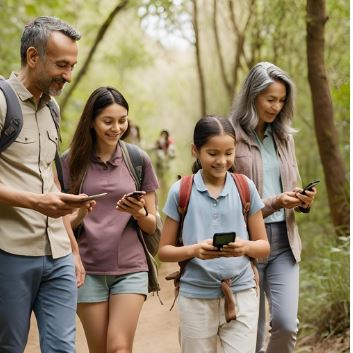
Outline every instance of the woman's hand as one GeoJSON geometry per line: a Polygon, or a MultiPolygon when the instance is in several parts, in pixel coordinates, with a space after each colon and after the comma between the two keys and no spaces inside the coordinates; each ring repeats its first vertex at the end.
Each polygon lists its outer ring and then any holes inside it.
{"type": "Polygon", "coordinates": [[[80,255],[78,251],[73,251],[74,262],[75,268],[76,278],[77,286],[78,288],[82,286],[84,284],[85,276],[85,270],[83,265],[81,259],[80,255]]]}
{"type": "Polygon", "coordinates": [[[81,223],[82,225],[83,220],[88,213],[93,211],[92,210],[96,203],[96,201],[92,200],[83,204],[82,207],[78,208],[76,208],[72,214],[70,216],[70,221],[72,228],[72,229],[76,229],[81,223]]]}
{"type": "Polygon", "coordinates": [[[317,190],[314,186],[310,191],[308,190],[307,189],[303,195],[302,193],[303,189],[297,188],[295,189],[296,195],[296,196],[301,202],[300,207],[307,209],[311,207],[315,197],[316,193],[317,195],[317,190]]]}
{"type": "Polygon", "coordinates": [[[276,201],[279,207],[279,208],[283,208],[292,209],[298,207],[302,205],[302,201],[297,197],[297,192],[295,191],[287,192],[289,191],[277,195],[277,199],[276,201]]]}
{"type": "Polygon", "coordinates": [[[135,198],[124,195],[117,203],[116,209],[117,209],[122,212],[126,212],[131,214],[137,221],[138,219],[146,216],[145,202],[144,198],[136,199],[135,198]]]}

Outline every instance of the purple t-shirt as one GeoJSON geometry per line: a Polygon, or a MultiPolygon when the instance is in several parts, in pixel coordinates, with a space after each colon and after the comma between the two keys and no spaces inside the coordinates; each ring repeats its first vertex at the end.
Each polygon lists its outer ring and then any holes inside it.
{"type": "MultiPolygon", "coordinates": [[[[118,200],[125,194],[136,190],[134,181],[128,170],[123,158],[119,144],[115,153],[107,163],[102,162],[97,156],[92,156],[91,164],[89,165],[82,189],[82,193],[89,195],[107,192],[107,196],[97,199],[93,211],[84,218],[82,231],[78,242],[82,261],[87,273],[92,274],[118,275],[148,270],[145,254],[130,214],[118,211],[115,207],[118,200]]],[[[150,160],[147,155],[143,153],[145,168],[141,189],[147,192],[155,191],[159,186],[158,181],[150,160]]],[[[63,170],[65,186],[69,186],[68,158],[63,159],[63,170]]]]}

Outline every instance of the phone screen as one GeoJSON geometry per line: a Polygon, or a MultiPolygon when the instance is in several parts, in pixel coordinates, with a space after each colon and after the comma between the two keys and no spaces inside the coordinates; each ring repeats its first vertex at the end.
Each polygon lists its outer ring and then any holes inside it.
{"type": "Polygon", "coordinates": [[[213,237],[213,246],[217,247],[219,249],[223,247],[225,245],[229,244],[230,242],[234,242],[236,237],[236,233],[234,232],[226,232],[222,233],[215,233],[213,237]]]}

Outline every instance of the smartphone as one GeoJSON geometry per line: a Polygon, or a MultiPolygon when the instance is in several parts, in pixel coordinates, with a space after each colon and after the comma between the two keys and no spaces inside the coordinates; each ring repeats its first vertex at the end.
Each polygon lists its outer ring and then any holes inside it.
{"type": "Polygon", "coordinates": [[[106,191],[105,193],[103,193],[92,195],[85,197],[84,196],[81,200],[80,198],[80,202],[84,202],[97,199],[98,198],[102,197],[107,195],[106,191]]]}
{"type": "Polygon", "coordinates": [[[320,181],[321,180],[317,180],[313,181],[308,184],[304,187],[302,192],[300,193],[305,195],[305,191],[308,190],[308,191],[312,191],[312,188],[317,185],[320,181]]]}
{"type": "Polygon", "coordinates": [[[142,198],[141,197],[145,195],[147,193],[144,191],[135,191],[133,192],[132,192],[126,195],[126,197],[132,197],[138,200],[142,198]]]}
{"type": "Polygon", "coordinates": [[[218,249],[218,250],[224,246],[225,245],[229,244],[230,242],[234,242],[236,237],[236,233],[234,232],[224,232],[222,233],[215,233],[213,237],[213,246],[217,247],[218,249]]]}

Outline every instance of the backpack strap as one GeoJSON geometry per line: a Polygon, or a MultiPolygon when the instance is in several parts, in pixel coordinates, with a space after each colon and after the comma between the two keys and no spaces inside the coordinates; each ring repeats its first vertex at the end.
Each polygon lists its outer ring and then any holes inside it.
{"type": "Polygon", "coordinates": [[[187,210],[191,194],[193,181],[193,175],[187,175],[189,176],[184,176],[181,178],[181,182],[179,190],[179,202],[178,209],[180,216],[180,220],[178,229],[178,233],[177,246],[181,246],[183,245],[182,236],[182,232],[184,220],[187,210]]]}
{"type": "Polygon", "coordinates": [[[140,149],[135,145],[127,143],[123,141],[119,140],[119,144],[121,148],[123,157],[129,171],[133,178],[135,182],[136,188],[137,190],[141,190],[142,183],[144,174],[144,161],[140,149]]]}
{"type": "Polygon", "coordinates": [[[247,217],[250,210],[250,191],[247,179],[246,179],[245,175],[242,174],[232,173],[232,176],[238,190],[240,197],[243,209],[243,213],[246,224],[247,224],[247,217]]]}
{"type": "MultiPolygon", "coordinates": [[[[20,133],[22,129],[23,125],[23,117],[22,110],[15,92],[7,81],[1,78],[0,79],[0,88],[3,92],[6,102],[7,106],[7,110],[4,125],[0,137],[0,152],[6,150],[16,139],[20,133]]],[[[51,100],[47,104],[54,122],[57,132],[59,140],[61,143],[61,138],[59,126],[60,124],[60,115],[59,110],[56,104],[51,100]]],[[[62,167],[61,166],[59,153],[57,148],[55,158],[55,162],[58,178],[62,189],[64,188],[62,167]]]]}
{"type": "Polygon", "coordinates": [[[10,85],[6,80],[0,79],[0,88],[3,92],[6,102],[7,106],[7,110],[4,125],[0,137],[0,152],[4,151],[17,137],[22,129],[23,123],[23,117],[21,108],[16,94],[13,90],[10,85]]]}
{"type": "MultiPolygon", "coordinates": [[[[60,113],[58,107],[54,102],[55,101],[51,100],[46,104],[49,109],[55,125],[57,131],[59,142],[61,142],[60,125],[60,113]]],[[[61,190],[65,192],[62,167],[59,152],[59,143],[57,146],[55,157],[55,163],[58,179],[61,186],[61,190]]]]}

